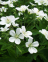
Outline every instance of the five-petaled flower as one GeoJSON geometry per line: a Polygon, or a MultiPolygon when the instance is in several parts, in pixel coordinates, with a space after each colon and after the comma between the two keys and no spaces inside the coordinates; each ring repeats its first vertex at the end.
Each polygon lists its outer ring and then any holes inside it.
{"type": "Polygon", "coordinates": [[[6,27],[9,27],[11,24],[12,23],[16,22],[14,21],[20,18],[19,17],[15,18],[13,15],[9,15],[11,16],[1,17],[0,25],[1,24],[2,25],[6,25],[6,27]]]}
{"type": "Polygon", "coordinates": [[[34,39],[30,38],[29,37],[28,42],[25,43],[26,47],[29,47],[28,50],[30,53],[30,54],[37,53],[37,49],[34,47],[38,47],[39,45],[38,41],[33,42],[33,40],[34,39]]]}
{"type": "Polygon", "coordinates": [[[21,42],[20,38],[21,39],[24,39],[24,37],[20,32],[20,28],[17,28],[16,30],[16,34],[14,30],[12,30],[11,29],[10,34],[12,37],[9,38],[10,43],[11,42],[15,42],[16,44],[20,44],[21,42]]]}
{"type": "Polygon", "coordinates": [[[31,31],[26,31],[26,30],[25,26],[22,26],[20,30],[23,35],[27,38],[27,37],[31,37],[32,33],[31,31]]]}

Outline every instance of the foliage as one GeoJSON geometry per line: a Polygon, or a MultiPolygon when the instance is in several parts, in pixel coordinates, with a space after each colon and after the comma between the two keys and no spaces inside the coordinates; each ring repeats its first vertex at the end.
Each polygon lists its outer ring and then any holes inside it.
{"type": "MultiPolygon", "coordinates": [[[[3,5],[5,8],[8,8],[5,13],[4,11],[1,12],[0,10],[0,18],[3,17],[9,16],[12,15],[16,18],[17,17],[19,17],[19,19],[18,19],[14,22],[19,24],[19,26],[20,28],[21,26],[25,26],[27,31],[31,31],[32,33],[31,37],[33,37],[33,40],[34,42],[37,41],[39,42],[39,46],[37,48],[38,52],[36,53],[31,54],[28,52],[28,48],[26,48],[25,44],[28,40],[28,38],[21,39],[21,43],[19,45],[14,42],[9,42],[9,38],[11,37],[9,33],[10,31],[11,30],[13,30],[16,31],[16,30],[18,27],[18,26],[14,27],[13,25],[12,27],[12,23],[10,27],[9,25],[9,27],[10,30],[7,30],[9,31],[4,32],[3,33],[0,28],[0,31],[0,38],[1,36],[0,43],[0,62],[35,62],[33,61],[38,62],[42,62],[40,61],[44,62],[48,62],[48,40],[45,36],[45,35],[38,31],[44,29],[48,31],[48,21],[43,17],[42,19],[40,18],[35,17],[38,15],[35,13],[30,13],[32,14],[28,13],[28,10],[25,10],[25,12],[23,11],[24,12],[19,11],[16,9],[14,8],[18,7],[22,7],[20,6],[24,5],[28,6],[29,5],[28,9],[29,7],[29,9],[38,8],[39,11],[44,10],[42,11],[48,15],[48,5],[46,5],[46,6],[42,4],[43,5],[37,5],[39,4],[34,2],[36,1],[32,0],[18,0],[17,2],[13,2],[14,7],[9,7],[8,3],[7,5],[4,5],[0,4],[0,8],[2,8],[3,5]],[[20,12],[24,14],[23,15],[21,14],[22,15],[17,14],[20,12]],[[34,4],[35,5],[31,5],[30,2],[34,4]],[[46,8],[46,12],[45,10],[46,8]]],[[[0,25],[0,27],[1,28],[2,27],[4,27],[4,25],[0,25]]],[[[3,1],[5,1],[3,0],[1,0],[3,1]]],[[[5,0],[6,1],[8,0],[5,0]]],[[[48,35],[48,32],[47,33],[48,35]]]]}

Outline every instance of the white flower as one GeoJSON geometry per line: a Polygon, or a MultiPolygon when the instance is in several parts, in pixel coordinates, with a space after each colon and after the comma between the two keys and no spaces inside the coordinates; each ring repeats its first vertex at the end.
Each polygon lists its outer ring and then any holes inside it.
{"type": "Polygon", "coordinates": [[[42,5],[44,1],[42,0],[34,0],[36,4],[37,3],[39,4],[37,5],[42,5]]]}
{"type": "Polygon", "coordinates": [[[20,38],[21,39],[24,39],[24,37],[21,33],[20,35],[20,28],[17,28],[16,30],[16,34],[14,30],[12,30],[11,29],[10,34],[12,37],[9,38],[10,43],[11,42],[15,42],[16,44],[20,44],[21,42],[20,38]]]}
{"type": "Polygon", "coordinates": [[[38,16],[39,11],[38,8],[33,8],[32,10],[34,14],[35,12],[38,16]]]}
{"type": "Polygon", "coordinates": [[[39,10],[39,16],[42,16],[43,17],[48,15],[46,14],[41,10],[40,12],[39,10]]]}
{"type": "Polygon", "coordinates": [[[47,34],[47,31],[44,29],[38,31],[45,35],[47,34]]]}
{"type": "Polygon", "coordinates": [[[26,31],[26,30],[25,26],[22,26],[21,28],[21,32],[27,39],[27,37],[31,37],[32,33],[31,31],[26,31]]]}
{"type": "Polygon", "coordinates": [[[37,49],[34,47],[38,47],[39,45],[38,41],[33,42],[33,40],[34,39],[30,38],[29,37],[28,42],[25,43],[26,47],[29,47],[28,50],[30,53],[30,54],[37,53],[37,49]]]}
{"type": "Polygon", "coordinates": [[[47,16],[46,12],[45,14],[42,10],[40,11],[39,11],[37,16],[35,17],[42,19],[42,18],[47,16]]]}
{"type": "Polygon", "coordinates": [[[17,7],[15,8],[19,11],[24,11],[28,9],[28,6],[23,5],[21,7],[17,7]]]}
{"type": "Polygon", "coordinates": [[[1,17],[0,25],[1,24],[2,25],[6,25],[6,27],[9,27],[11,24],[12,23],[16,22],[14,21],[20,18],[17,17],[16,19],[13,15],[9,15],[11,16],[1,17]]]}
{"type": "Polygon", "coordinates": [[[9,30],[9,28],[5,27],[4,28],[2,27],[0,28],[1,30],[0,31],[4,32],[5,31],[9,30]]]}
{"type": "Polygon", "coordinates": [[[0,7],[0,11],[3,12],[3,11],[6,12],[7,8],[3,7],[1,9],[0,7]]]}
{"type": "Polygon", "coordinates": [[[48,31],[44,29],[38,31],[40,32],[44,35],[47,40],[48,40],[48,31]]]}

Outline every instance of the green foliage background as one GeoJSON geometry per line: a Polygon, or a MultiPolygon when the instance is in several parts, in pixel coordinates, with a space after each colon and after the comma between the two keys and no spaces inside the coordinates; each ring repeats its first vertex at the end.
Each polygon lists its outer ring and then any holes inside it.
{"type": "MultiPolygon", "coordinates": [[[[48,62],[48,41],[45,39],[44,35],[41,34],[41,33],[38,32],[39,30],[44,29],[48,30],[48,22],[43,18],[43,20],[41,20],[39,19],[37,20],[37,19],[35,19],[36,18],[36,14],[28,14],[26,10],[25,13],[23,14],[23,16],[21,14],[20,19],[18,20],[16,22],[20,24],[20,28],[22,25],[25,25],[27,30],[30,30],[31,32],[33,32],[33,35],[32,36],[33,36],[34,40],[36,40],[39,41],[40,46],[38,47],[38,53],[35,54],[30,54],[30,53],[28,53],[28,49],[25,47],[25,45],[22,44],[25,44],[25,43],[27,40],[22,40],[22,43],[20,45],[16,45],[15,43],[10,43],[8,40],[9,39],[9,35],[8,32],[4,32],[4,33],[0,32],[0,36],[2,36],[2,40],[0,40],[0,62],[34,62],[35,61],[35,62],[48,62]],[[23,20],[23,17],[24,17],[24,20],[23,20]],[[32,17],[30,18],[30,17],[32,17]],[[6,34],[6,35],[5,35],[6,34]],[[3,35],[3,36],[2,35],[3,35]],[[22,45],[23,45],[23,46],[22,45]]],[[[15,8],[12,8],[7,5],[5,7],[8,7],[8,11],[5,13],[3,12],[3,13],[0,13],[0,19],[2,16],[9,16],[9,15],[14,15],[15,17],[18,17],[18,11],[16,11],[16,9],[15,9],[17,7],[21,6],[21,5],[30,5],[29,8],[34,8],[34,7],[37,7],[39,10],[43,10],[44,12],[48,14],[48,12],[46,12],[44,10],[46,8],[48,10],[48,6],[41,5],[39,6],[37,3],[36,6],[33,6],[28,3],[31,2],[35,4],[33,0],[19,0],[19,1],[14,3],[15,8]]],[[[0,5],[0,7],[2,7],[2,5],[0,5]]],[[[11,27],[11,29],[14,29],[11,27]]],[[[1,27],[1,26],[0,26],[1,27]]]]}

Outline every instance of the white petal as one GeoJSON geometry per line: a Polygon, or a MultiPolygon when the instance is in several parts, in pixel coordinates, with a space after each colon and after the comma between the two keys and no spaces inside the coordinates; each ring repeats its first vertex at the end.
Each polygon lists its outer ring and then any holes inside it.
{"type": "Polygon", "coordinates": [[[1,41],[1,36],[0,39],[1,41]]]}
{"type": "Polygon", "coordinates": [[[20,25],[14,22],[11,24],[15,27],[20,25]]]}
{"type": "Polygon", "coordinates": [[[15,17],[13,15],[9,15],[11,16],[8,16],[8,19],[12,20],[10,21],[13,22],[15,21],[15,17]]]}
{"type": "Polygon", "coordinates": [[[30,36],[29,36],[28,37],[32,39],[34,38],[30,36]]]}
{"type": "Polygon", "coordinates": [[[9,4],[10,7],[14,7],[14,5],[13,4],[9,4]]]}
{"type": "Polygon", "coordinates": [[[19,37],[20,39],[24,39],[24,38],[23,34],[20,34],[19,37]]]}
{"type": "Polygon", "coordinates": [[[21,42],[20,39],[15,39],[15,43],[18,44],[22,43],[21,42]]]}
{"type": "Polygon", "coordinates": [[[30,38],[29,37],[28,42],[25,43],[26,47],[29,47],[30,43],[31,45],[33,40],[34,39],[30,38]]]}
{"type": "Polygon", "coordinates": [[[34,41],[32,40],[34,39],[30,38],[29,37],[28,42],[32,43],[34,41]]]}
{"type": "Polygon", "coordinates": [[[10,33],[10,35],[14,36],[15,35],[15,31],[13,30],[11,30],[10,33]]]}
{"type": "Polygon", "coordinates": [[[14,19],[17,20],[20,18],[18,17],[16,18],[14,19]]]}
{"type": "Polygon", "coordinates": [[[4,21],[6,20],[6,17],[1,17],[1,20],[4,21]]]}
{"type": "Polygon", "coordinates": [[[27,31],[28,36],[29,35],[32,35],[32,32],[31,31],[27,31]]]}
{"type": "Polygon", "coordinates": [[[39,46],[39,42],[37,41],[33,42],[32,44],[34,47],[38,47],[39,46]]]}
{"type": "Polygon", "coordinates": [[[6,27],[8,27],[12,24],[10,23],[11,24],[6,24],[6,27]]]}
{"type": "Polygon", "coordinates": [[[20,33],[20,28],[17,28],[16,30],[16,34],[19,35],[20,33]]]}
{"type": "Polygon", "coordinates": [[[9,40],[10,42],[14,42],[15,40],[15,38],[14,37],[10,37],[9,40]]]}
{"type": "Polygon", "coordinates": [[[26,47],[29,47],[29,44],[31,43],[27,42],[25,43],[26,47]]]}
{"type": "Polygon", "coordinates": [[[0,25],[5,25],[5,21],[0,21],[0,25]]]}
{"type": "Polygon", "coordinates": [[[45,37],[48,41],[48,32],[46,36],[45,34],[45,37]]]}
{"type": "Polygon", "coordinates": [[[23,32],[27,31],[26,30],[25,26],[23,26],[21,27],[23,32]]]}
{"type": "Polygon", "coordinates": [[[30,54],[37,53],[37,49],[33,47],[30,48],[29,46],[28,52],[29,50],[30,54]]]}
{"type": "Polygon", "coordinates": [[[15,8],[19,11],[20,11],[20,8],[19,7],[15,8]]]}

